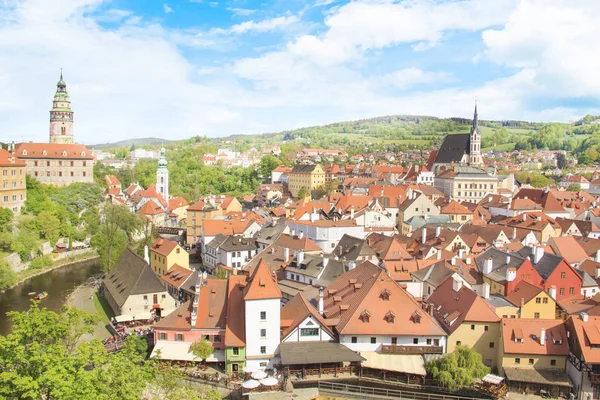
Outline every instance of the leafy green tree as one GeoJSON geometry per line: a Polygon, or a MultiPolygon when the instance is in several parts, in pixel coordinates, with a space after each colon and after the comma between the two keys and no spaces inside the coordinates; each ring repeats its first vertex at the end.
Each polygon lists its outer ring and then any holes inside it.
{"type": "Polygon", "coordinates": [[[305,187],[301,187],[299,191],[298,192],[297,197],[300,199],[302,199],[306,197],[308,193],[307,194],[307,189],[305,187]]]}
{"type": "Polygon", "coordinates": [[[140,229],[142,225],[141,221],[136,214],[130,212],[128,208],[124,206],[107,203],[104,208],[102,213],[100,227],[97,233],[92,239],[92,246],[97,249],[100,256],[101,264],[105,270],[109,270],[116,262],[131,240],[131,235],[140,229]]]}
{"type": "Polygon", "coordinates": [[[8,265],[4,260],[0,260],[0,290],[4,289],[13,285],[17,282],[17,278],[16,274],[8,265]]]}
{"type": "Polygon", "coordinates": [[[203,338],[193,343],[190,347],[190,351],[197,357],[205,361],[214,351],[214,347],[203,338]]]}
{"type": "Polygon", "coordinates": [[[272,171],[280,165],[281,161],[276,157],[272,155],[266,155],[261,158],[260,163],[258,170],[259,174],[262,175],[263,179],[270,179],[272,171]]]}
{"type": "Polygon", "coordinates": [[[216,269],[214,276],[218,279],[226,279],[227,277],[227,271],[224,269],[220,267],[216,269]]]}
{"type": "Polygon", "coordinates": [[[54,243],[58,240],[60,231],[61,221],[56,217],[49,211],[41,211],[38,216],[31,220],[27,223],[27,227],[32,230],[37,231],[41,239],[49,240],[54,243]]]}
{"type": "Polygon", "coordinates": [[[437,380],[440,385],[450,390],[456,390],[464,386],[471,386],[475,379],[479,379],[486,375],[491,370],[483,363],[481,355],[471,348],[464,346],[458,346],[454,351],[443,358],[426,362],[425,367],[428,375],[437,380]]]}
{"type": "Polygon", "coordinates": [[[7,208],[1,208],[0,206],[0,232],[6,232],[11,230],[13,220],[14,216],[13,211],[7,208]]]}
{"type": "Polygon", "coordinates": [[[581,188],[580,184],[573,183],[575,184],[571,184],[567,187],[567,191],[577,192],[581,191],[581,188]]]}

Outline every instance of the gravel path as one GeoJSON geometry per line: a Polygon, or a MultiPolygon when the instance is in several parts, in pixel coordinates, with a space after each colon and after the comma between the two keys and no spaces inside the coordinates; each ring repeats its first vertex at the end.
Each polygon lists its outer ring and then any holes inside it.
{"type": "MultiPolygon", "coordinates": [[[[85,284],[76,288],[69,296],[66,302],[67,305],[76,307],[81,310],[92,314],[96,314],[96,310],[94,305],[92,296],[95,292],[96,288],[89,285],[85,284]]],[[[99,339],[101,340],[111,335],[107,329],[106,329],[104,321],[100,321],[96,326],[93,334],[84,336],[85,340],[99,339]]]]}

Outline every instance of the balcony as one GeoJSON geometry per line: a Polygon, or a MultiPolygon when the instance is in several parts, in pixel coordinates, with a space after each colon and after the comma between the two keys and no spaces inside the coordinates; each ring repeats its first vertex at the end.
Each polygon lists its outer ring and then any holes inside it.
{"type": "Polygon", "coordinates": [[[393,345],[382,345],[381,352],[383,354],[409,355],[435,354],[443,354],[443,346],[415,346],[393,345]]]}
{"type": "Polygon", "coordinates": [[[588,378],[591,384],[596,385],[600,384],[600,372],[597,373],[591,372],[588,373],[588,378]]]}

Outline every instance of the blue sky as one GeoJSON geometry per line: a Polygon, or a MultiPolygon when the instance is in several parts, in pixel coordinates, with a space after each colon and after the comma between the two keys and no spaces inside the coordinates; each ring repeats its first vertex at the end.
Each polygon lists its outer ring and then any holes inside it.
{"type": "Polygon", "coordinates": [[[75,140],[90,144],[136,137],[154,136],[171,139],[203,135],[214,137],[242,133],[263,133],[346,120],[392,114],[410,114],[470,117],[476,98],[482,119],[518,119],[544,121],[572,121],[588,113],[600,113],[599,37],[600,3],[594,0],[357,0],[353,1],[319,0],[232,0],[220,1],[198,0],[159,1],[151,0],[6,0],[0,3],[0,90],[0,141],[47,141],[48,113],[59,72],[62,66],[75,113],[75,140]]]}

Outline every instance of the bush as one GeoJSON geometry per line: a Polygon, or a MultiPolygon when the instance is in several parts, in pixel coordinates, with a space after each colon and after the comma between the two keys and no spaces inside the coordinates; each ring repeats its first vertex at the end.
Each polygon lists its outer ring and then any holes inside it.
{"type": "Polygon", "coordinates": [[[31,269],[41,269],[48,266],[52,265],[52,261],[51,259],[48,255],[44,255],[44,256],[35,258],[31,261],[30,266],[31,269]]]}
{"type": "Polygon", "coordinates": [[[16,274],[4,261],[0,261],[0,290],[9,287],[13,285],[17,282],[17,278],[16,274]]]}

